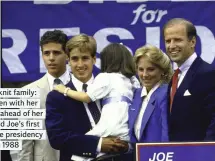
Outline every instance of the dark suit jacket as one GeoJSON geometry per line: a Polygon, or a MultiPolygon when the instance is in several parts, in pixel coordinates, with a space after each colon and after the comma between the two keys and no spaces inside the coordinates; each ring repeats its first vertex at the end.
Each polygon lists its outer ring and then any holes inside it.
{"type": "Polygon", "coordinates": [[[10,154],[10,151],[8,150],[2,150],[0,151],[1,153],[1,158],[0,159],[3,161],[12,161],[10,154]]]}
{"type": "MultiPolygon", "coordinates": [[[[169,133],[170,141],[196,141],[211,140],[215,141],[215,69],[210,65],[205,62],[199,57],[197,57],[186,74],[176,93],[173,101],[172,110],[169,119],[169,133]],[[184,92],[188,90],[190,94],[189,96],[184,96],[184,92]]],[[[169,84],[169,88],[168,92],[170,92],[171,87],[169,84]]]]}
{"type": "Polygon", "coordinates": [[[141,142],[143,143],[148,142],[164,142],[168,141],[168,123],[167,125],[168,114],[167,109],[168,111],[168,98],[167,93],[168,85],[161,85],[161,86],[157,88],[151,96],[148,104],[145,110],[142,121],[141,132],[140,137],[141,135],[140,141],[137,140],[134,131],[134,126],[142,105],[143,98],[141,98],[141,94],[142,88],[139,89],[135,91],[133,102],[129,109],[129,125],[131,141],[132,143],[141,142]]]}
{"type": "MultiPolygon", "coordinates": [[[[64,95],[56,91],[52,91],[47,95],[46,106],[46,125],[48,137],[51,145],[54,149],[60,150],[60,161],[71,161],[71,157],[74,153],[74,155],[89,157],[96,157],[96,152],[97,146],[100,138],[96,136],[85,135],[85,133],[89,131],[92,127],[85,109],[83,103],[64,96],[64,95]]],[[[74,86],[71,81],[66,85],[72,89],[76,90],[74,86]]]]}

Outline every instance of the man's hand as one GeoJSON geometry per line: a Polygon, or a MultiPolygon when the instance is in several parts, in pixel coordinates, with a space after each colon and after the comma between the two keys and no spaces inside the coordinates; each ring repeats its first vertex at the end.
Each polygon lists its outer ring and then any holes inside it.
{"type": "Polygon", "coordinates": [[[119,139],[120,138],[114,137],[104,137],[106,138],[102,138],[101,152],[108,153],[124,153],[128,151],[129,146],[127,142],[119,139]]]}

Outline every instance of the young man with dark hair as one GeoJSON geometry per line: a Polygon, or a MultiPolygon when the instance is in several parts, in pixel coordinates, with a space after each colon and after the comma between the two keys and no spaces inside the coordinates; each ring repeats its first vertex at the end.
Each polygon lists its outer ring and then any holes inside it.
{"type": "MultiPolygon", "coordinates": [[[[59,30],[52,31],[47,31],[41,38],[40,44],[42,52],[42,57],[44,62],[47,69],[47,73],[40,79],[24,87],[25,88],[38,88],[41,90],[40,97],[40,105],[41,109],[45,109],[45,104],[46,98],[48,93],[53,89],[54,85],[59,83],[66,84],[69,82],[70,78],[69,73],[66,69],[66,63],[68,59],[65,49],[66,44],[68,39],[66,34],[59,30]]],[[[18,161],[59,161],[59,152],[51,147],[47,138],[46,140],[22,140],[22,150],[18,154],[18,161]]],[[[43,125],[44,129],[46,127],[43,125]]]]}

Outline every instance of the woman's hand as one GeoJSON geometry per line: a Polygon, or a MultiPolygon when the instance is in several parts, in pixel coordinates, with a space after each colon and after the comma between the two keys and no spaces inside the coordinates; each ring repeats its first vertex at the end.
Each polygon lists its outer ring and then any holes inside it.
{"type": "Polygon", "coordinates": [[[53,87],[55,88],[52,90],[55,90],[63,94],[66,88],[64,85],[60,84],[53,87]]]}

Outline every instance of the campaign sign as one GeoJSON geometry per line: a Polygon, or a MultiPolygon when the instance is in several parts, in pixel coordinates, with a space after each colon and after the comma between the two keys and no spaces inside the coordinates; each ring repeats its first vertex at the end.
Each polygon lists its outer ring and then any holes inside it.
{"type": "Polygon", "coordinates": [[[136,144],[136,161],[215,161],[215,142],[187,142],[182,142],[180,143],[140,143],[136,144]]]}
{"type": "Polygon", "coordinates": [[[104,47],[111,43],[122,43],[134,54],[136,49],[146,44],[151,44],[160,48],[165,51],[164,41],[162,31],[164,24],[169,20],[173,18],[184,18],[190,20],[195,26],[197,30],[197,35],[196,53],[205,61],[215,66],[215,25],[214,21],[215,9],[215,1],[207,1],[195,2],[183,0],[161,1],[137,0],[117,0],[113,1],[97,0],[101,3],[92,0],[79,2],[70,0],[66,1],[47,1],[35,0],[33,1],[2,1],[2,8],[2,80],[11,82],[28,81],[34,81],[40,78],[45,74],[46,70],[42,57],[39,41],[44,33],[49,30],[59,29],[63,31],[70,37],[83,33],[93,36],[97,42],[97,51],[95,68],[100,68],[100,53],[104,47]]]}

